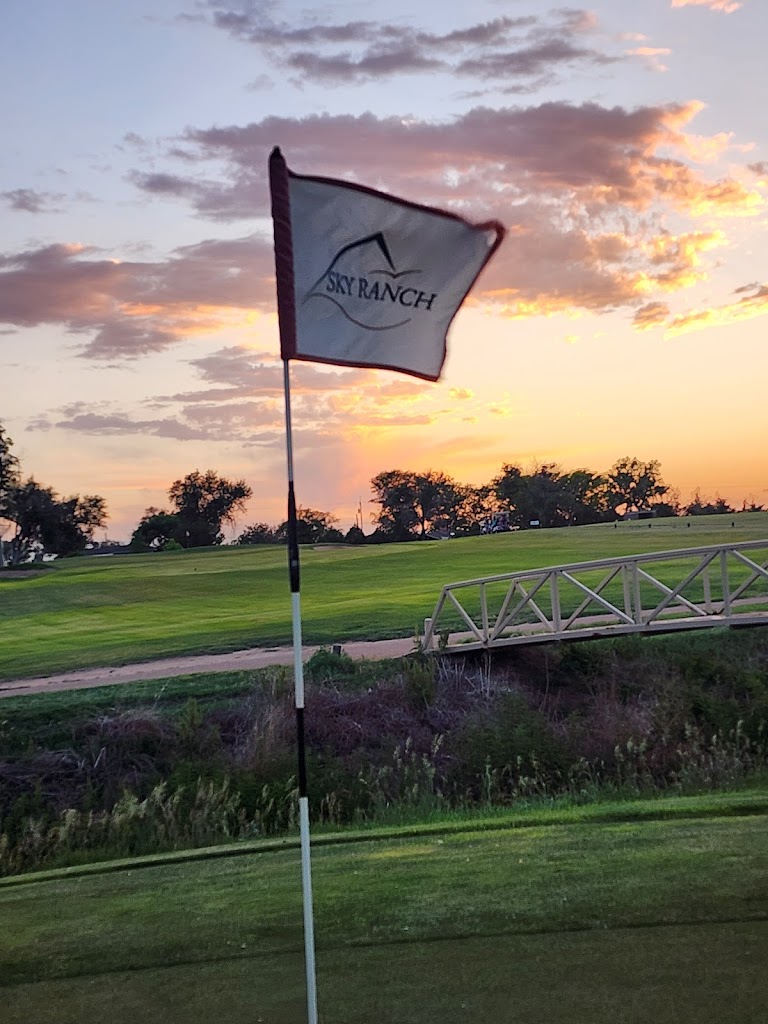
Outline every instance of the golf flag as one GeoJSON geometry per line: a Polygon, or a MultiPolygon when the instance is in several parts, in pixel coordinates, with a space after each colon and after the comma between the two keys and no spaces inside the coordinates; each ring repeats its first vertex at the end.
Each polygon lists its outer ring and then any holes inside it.
{"type": "Polygon", "coordinates": [[[351,366],[391,369],[437,381],[445,359],[447,329],[481,271],[503,239],[504,229],[497,221],[475,225],[450,213],[419,205],[341,180],[302,176],[289,171],[278,147],[270,155],[269,171],[274,231],[278,313],[284,380],[288,490],[288,555],[292,610],[300,836],[308,1024],[318,1023],[304,708],[305,704],[300,595],[300,564],[294,477],[289,360],[296,359],[351,366]]]}
{"type": "Polygon", "coordinates": [[[282,358],[363,367],[391,369],[430,380],[438,380],[445,359],[448,328],[470,289],[504,237],[504,228],[495,221],[475,225],[452,213],[419,205],[346,181],[293,174],[277,147],[269,158],[282,358]]]}

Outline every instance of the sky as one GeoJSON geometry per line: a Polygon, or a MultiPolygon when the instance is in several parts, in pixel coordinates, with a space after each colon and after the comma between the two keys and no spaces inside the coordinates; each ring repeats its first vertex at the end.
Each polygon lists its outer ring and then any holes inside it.
{"type": "Polygon", "coordinates": [[[335,513],[343,530],[352,525],[359,501],[370,532],[370,478],[386,469],[443,470],[464,483],[487,483],[505,462],[605,471],[622,455],[660,460],[664,479],[686,503],[694,493],[768,503],[768,414],[765,341],[768,307],[768,134],[764,53],[768,19],[766,0],[598,0],[586,8],[519,0],[315,4],[213,0],[4,0],[0,8],[0,88],[4,97],[0,182],[0,413],[26,474],[66,495],[98,493],[107,499],[109,538],[127,540],[146,507],[166,505],[169,484],[197,468],[247,480],[255,495],[236,527],[285,519],[285,439],[266,158],[277,144],[294,172],[351,180],[479,221],[498,218],[508,235],[453,324],[443,378],[435,384],[391,372],[291,363],[298,503],[335,513]]]}

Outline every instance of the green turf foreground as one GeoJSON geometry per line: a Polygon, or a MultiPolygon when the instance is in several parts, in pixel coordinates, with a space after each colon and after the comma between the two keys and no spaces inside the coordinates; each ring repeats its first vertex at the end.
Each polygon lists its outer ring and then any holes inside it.
{"type": "MultiPolygon", "coordinates": [[[[351,1024],[358,1021],[429,1024],[471,1021],[537,1024],[695,1024],[764,1024],[768,1016],[768,818],[763,815],[592,823],[585,820],[485,832],[435,833],[319,847],[313,853],[321,1020],[326,1024],[351,1024]]],[[[66,1024],[246,1021],[297,1024],[305,1019],[298,853],[283,851],[79,875],[65,872],[0,887],[0,1019],[10,1024],[66,1024]]]]}
{"type": "MultiPolygon", "coordinates": [[[[657,929],[480,938],[320,953],[318,961],[320,1019],[327,1024],[464,1024],[469,1021],[493,1024],[724,1024],[764,1024],[768,1017],[768,985],[765,978],[768,924],[689,925],[657,929]]],[[[5,1024],[87,1024],[104,1021],[113,1024],[165,1024],[259,1022],[266,1024],[301,1024],[306,1018],[301,955],[290,955],[133,972],[21,986],[2,992],[5,1024]]]]}

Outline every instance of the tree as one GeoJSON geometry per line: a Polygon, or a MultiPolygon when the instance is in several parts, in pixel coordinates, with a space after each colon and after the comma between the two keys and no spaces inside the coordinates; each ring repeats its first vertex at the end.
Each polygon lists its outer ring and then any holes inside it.
{"type": "Polygon", "coordinates": [[[73,515],[76,523],[88,541],[92,541],[95,529],[104,527],[108,517],[105,499],[96,495],[76,496],[70,500],[74,502],[73,515]]]}
{"type": "Polygon", "coordinates": [[[208,469],[204,474],[196,470],[182,479],[174,481],[167,492],[178,519],[178,525],[173,537],[186,548],[220,544],[224,540],[221,528],[223,522],[234,524],[236,512],[244,511],[247,500],[252,496],[252,489],[243,480],[231,481],[208,469]]]}
{"type": "Polygon", "coordinates": [[[32,477],[22,483],[19,461],[11,451],[14,443],[0,423],[0,519],[11,524],[12,534],[7,544],[0,539],[0,566],[5,564],[5,552],[7,548],[11,563],[16,564],[34,554],[45,552],[60,555],[72,554],[84,549],[93,536],[94,529],[105,525],[107,518],[106,503],[102,497],[95,495],[75,496],[62,500],[52,488],[40,485],[32,477]]]}
{"type": "MultiPolygon", "coordinates": [[[[299,544],[340,543],[344,541],[344,535],[334,526],[339,520],[330,513],[300,506],[297,509],[297,535],[299,544]]],[[[288,524],[286,520],[276,528],[275,535],[280,543],[286,543],[288,535],[288,524]]]]}
{"type": "Polygon", "coordinates": [[[181,528],[181,524],[178,516],[165,510],[150,506],[145,511],[131,538],[130,545],[133,550],[164,550],[172,541],[178,544],[182,543],[178,538],[181,528]]]}
{"type": "Polygon", "coordinates": [[[521,483],[523,476],[522,470],[514,464],[504,463],[499,474],[491,483],[500,511],[508,513],[517,526],[521,525],[516,514],[520,503],[523,491],[523,484],[521,483]]]}
{"type": "Polygon", "coordinates": [[[676,517],[681,515],[683,510],[680,500],[680,493],[678,489],[669,487],[662,499],[655,503],[653,507],[654,515],[661,518],[670,517],[676,517]]]}
{"type": "Polygon", "coordinates": [[[697,515],[727,514],[731,514],[736,511],[728,502],[717,494],[714,500],[703,497],[697,488],[691,501],[688,506],[684,509],[684,514],[692,516],[697,515]]]}
{"type": "MultiPolygon", "coordinates": [[[[0,422],[0,519],[7,519],[8,505],[12,491],[18,485],[20,472],[19,461],[11,451],[13,442],[0,422]]],[[[4,544],[0,533],[0,567],[5,565],[4,544]]]]}
{"type": "Polygon", "coordinates": [[[62,555],[72,554],[84,549],[93,535],[94,529],[105,525],[107,517],[105,500],[98,496],[73,497],[62,501],[51,487],[42,487],[32,478],[10,489],[4,516],[12,522],[15,529],[10,541],[10,561],[15,564],[36,552],[46,552],[62,555]]]}
{"type": "Polygon", "coordinates": [[[754,495],[750,495],[743,500],[741,512],[758,512],[765,511],[765,506],[757,502],[754,495]]]}
{"type": "Polygon", "coordinates": [[[520,483],[520,504],[518,508],[518,516],[522,516],[521,526],[526,526],[533,522],[538,522],[541,527],[554,527],[566,525],[570,518],[564,508],[568,503],[565,497],[561,470],[554,462],[536,466],[532,473],[522,476],[520,483]]]}
{"type": "Polygon", "coordinates": [[[391,470],[379,474],[370,481],[375,496],[371,501],[380,505],[380,511],[374,515],[374,521],[391,540],[408,540],[416,533],[422,537],[433,530],[450,531],[455,524],[465,496],[462,486],[444,473],[431,470],[419,473],[409,471],[391,470]]]}
{"type": "Polygon", "coordinates": [[[235,543],[242,546],[265,544],[274,544],[279,542],[275,530],[265,523],[257,523],[249,526],[238,536],[235,543]]]}
{"type": "Polygon", "coordinates": [[[662,481],[660,463],[656,460],[643,462],[634,457],[627,456],[616,461],[607,475],[611,503],[615,512],[623,506],[625,513],[632,511],[648,511],[670,490],[662,481]]]}
{"type": "Polygon", "coordinates": [[[413,482],[413,474],[399,470],[392,470],[379,473],[371,481],[371,488],[375,496],[370,502],[380,505],[380,510],[372,517],[382,535],[393,541],[401,541],[411,539],[418,520],[414,507],[413,482]]]}
{"type": "Polygon", "coordinates": [[[564,472],[556,463],[545,463],[534,466],[530,473],[524,473],[517,465],[505,464],[491,484],[501,510],[509,514],[512,522],[524,528],[537,521],[542,527],[556,527],[575,524],[597,523],[605,520],[610,513],[606,479],[585,469],[564,472]]]}
{"type": "Polygon", "coordinates": [[[610,505],[607,479],[603,476],[592,473],[585,469],[577,469],[562,476],[560,481],[563,492],[563,509],[569,525],[577,524],[582,525],[603,522],[609,518],[612,510],[610,505]]]}
{"type": "Polygon", "coordinates": [[[414,504],[418,528],[422,537],[429,532],[438,530],[449,531],[454,522],[456,507],[461,499],[459,487],[453,479],[443,472],[430,471],[413,474],[414,504]]]}
{"type": "Polygon", "coordinates": [[[18,483],[20,472],[19,462],[17,458],[11,451],[13,442],[0,422],[0,501],[7,491],[18,483]]]}
{"type": "Polygon", "coordinates": [[[468,535],[480,533],[482,524],[493,516],[500,509],[492,484],[478,485],[456,485],[457,500],[451,511],[451,519],[452,533],[468,535]]]}

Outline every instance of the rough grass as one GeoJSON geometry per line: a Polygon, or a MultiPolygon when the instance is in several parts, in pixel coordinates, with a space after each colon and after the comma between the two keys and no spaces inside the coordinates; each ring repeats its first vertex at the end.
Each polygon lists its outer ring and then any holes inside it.
{"type": "MultiPolygon", "coordinates": [[[[767,816],[593,823],[587,809],[567,824],[397,837],[317,848],[313,855],[320,1005],[323,1021],[453,1022],[475,1020],[601,1024],[609,1022],[764,1022],[768,998],[764,961],[768,951],[767,816]]],[[[285,1024],[303,1020],[302,943],[298,853],[290,850],[99,874],[61,874],[32,882],[0,886],[3,1020],[29,1024],[132,1020],[209,1023],[247,1018],[285,1024]]],[[[720,797],[722,810],[740,797],[720,797]]]]}
{"type": "MultiPolygon", "coordinates": [[[[64,561],[35,579],[6,576],[0,582],[0,619],[3,623],[3,643],[0,649],[0,678],[22,677],[96,665],[113,665],[173,655],[223,651],[290,642],[290,614],[285,551],[282,547],[255,547],[64,561]]],[[[626,554],[765,538],[768,534],[768,512],[696,518],[633,523],[541,531],[454,540],[442,543],[303,549],[302,604],[305,642],[322,644],[354,639],[373,639],[411,635],[433,608],[441,587],[448,582],[511,571],[626,554]]]]}
{"type": "MultiPolygon", "coordinates": [[[[330,828],[367,823],[413,823],[440,812],[599,801],[621,797],[737,789],[766,777],[768,702],[768,630],[757,628],[638,639],[624,638],[525,650],[494,661],[410,658],[385,663],[359,662],[325,650],[307,662],[307,751],[312,820],[330,828]]],[[[0,874],[209,845],[289,832],[295,820],[295,728],[290,671],[275,667],[257,672],[195,677],[5,699],[0,720],[0,874]]]]}

